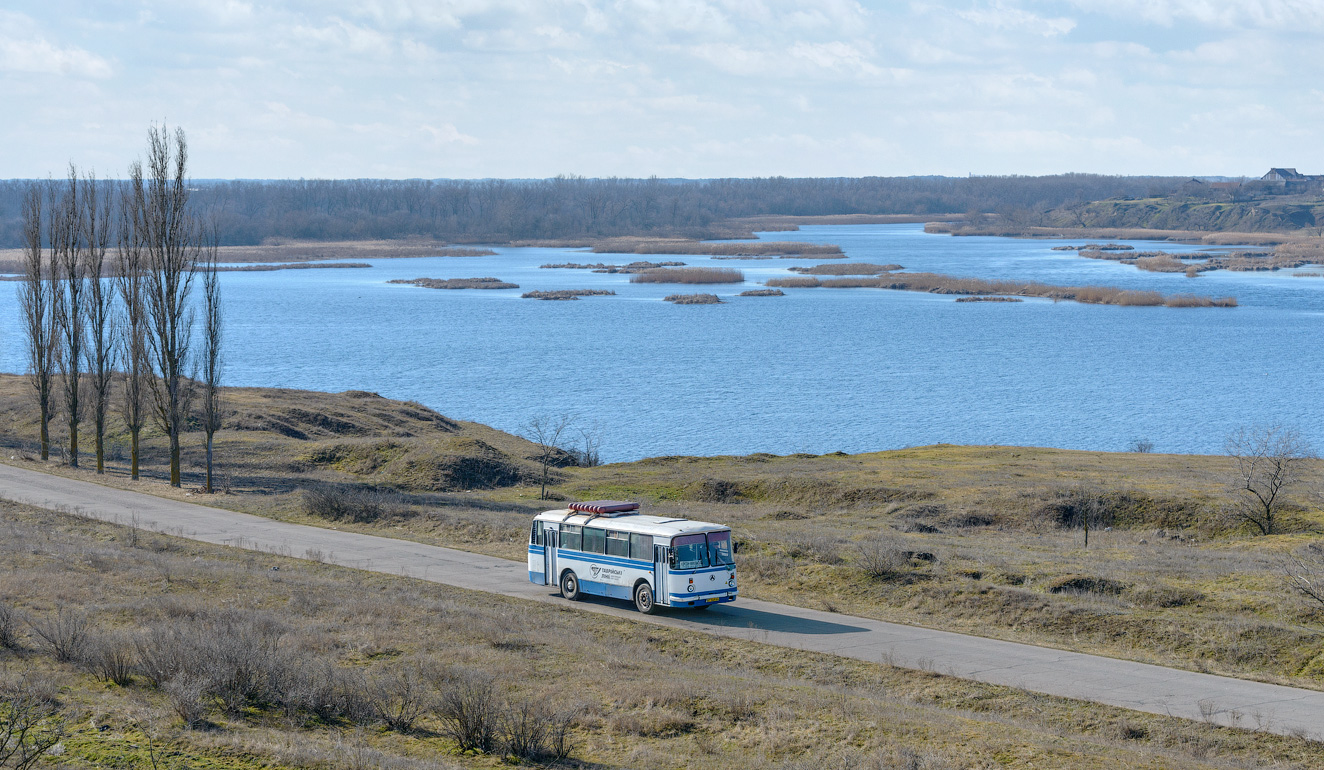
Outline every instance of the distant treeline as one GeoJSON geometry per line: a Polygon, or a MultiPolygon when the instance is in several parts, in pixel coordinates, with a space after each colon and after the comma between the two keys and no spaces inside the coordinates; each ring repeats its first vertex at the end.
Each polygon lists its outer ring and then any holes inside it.
{"type": "MultiPolygon", "coordinates": [[[[729,219],[759,215],[906,214],[1037,212],[1108,198],[1165,195],[1176,189],[1186,178],[1108,176],[1069,174],[1043,177],[768,178],[697,180],[556,178],[543,180],[339,180],[195,181],[191,205],[217,214],[222,245],[256,245],[269,238],[321,240],[386,239],[419,236],[454,242],[482,243],[532,239],[649,235],[710,237],[733,234],[717,224],[729,219]]],[[[19,213],[26,180],[0,181],[0,248],[20,246],[19,213]]]]}

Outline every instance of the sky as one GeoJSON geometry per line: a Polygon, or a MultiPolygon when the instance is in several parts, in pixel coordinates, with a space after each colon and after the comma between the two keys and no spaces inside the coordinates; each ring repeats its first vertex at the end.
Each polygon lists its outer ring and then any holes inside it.
{"type": "Polygon", "coordinates": [[[1258,176],[1274,165],[1324,174],[1324,0],[990,0],[891,2],[840,0],[310,0],[287,2],[88,2],[16,0],[0,5],[0,178],[58,176],[69,162],[114,177],[143,152],[147,128],[157,122],[186,129],[194,178],[540,178],[563,174],[634,177],[871,176],[1064,173],[1258,176]]]}

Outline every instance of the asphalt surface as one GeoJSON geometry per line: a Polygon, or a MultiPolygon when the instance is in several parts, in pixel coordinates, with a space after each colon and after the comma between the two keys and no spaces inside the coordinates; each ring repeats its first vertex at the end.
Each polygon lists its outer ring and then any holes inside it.
{"type": "MultiPolygon", "coordinates": [[[[1324,692],[1247,681],[1103,657],[843,615],[743,598],[702,612],[675,610],[656,616],[642,616],[625,602],[587,600],[574,604],[577,608],[671,627],[881,663],[1160,714],[1324,740],[1324,692]]],[[[0,498],[211,543],[320,561],[542,602],[565,602],[550,587],[530,585],[525,564],[467,552],[382,537],[294,524],[127,491],[0,464],[0,498]]]]}

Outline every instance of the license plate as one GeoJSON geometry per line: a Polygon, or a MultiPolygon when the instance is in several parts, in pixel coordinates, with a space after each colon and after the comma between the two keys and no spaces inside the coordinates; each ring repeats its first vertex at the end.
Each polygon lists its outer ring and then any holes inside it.
{"type": "Polygon", "coordinates": [[[713,597],[715,598],[709,598],[705,601],[710,603],[719,601],[719,598],[713,597]]]}

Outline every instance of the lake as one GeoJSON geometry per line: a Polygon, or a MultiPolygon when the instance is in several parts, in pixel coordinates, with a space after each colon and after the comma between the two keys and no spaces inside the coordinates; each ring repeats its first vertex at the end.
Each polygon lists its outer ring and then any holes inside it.
{"type": "MultiPolygon", "coordinates": [[[[228,384],[330,390],[360,389],[420,402],[454,418],[478,421],[515,433],[534,415],[574,414],[601,430],[604,460],[619,461],[658,455],[859,452],[938,443],[1026,445],[1122,451],[1135,439],[1150,440],[1158,452],[1218,453],[1227,434],[1242,424],[1278,422],[1295,425],[1324,449],[1324,408],[1314,396],[1324,337],[1324,278],[1293,278],[1289,273],[1208,273],[1193,279],[1050,250],[1052,246],[1084,242],[932,236],[919,225],[808,226],[798,232],[765,234],[768,239],[840,244],[850,259],[960,276],[1103,285],[1238,297],[1238,309],[1097,306],[1032,299],[1019,303],[956,303],[953,296],[867,289],[785,289],[787,297],[735,297],[812,259],[718,260],[707,258],[592,254],[570,249],[498,248],[496,257],[376,260],[372,268],[223,273],[228,384]],[[628,275],[538,268],[546,262],[625,263],[642,259],[742,269],[747,283],[718,287],[630,284],[628,275]],[[488,277],[519,283],[520,290],[434,290],[388,283],[389,279],[488,277]],[[612,289],[618,294],[559,303],[520,299],[523,290],[612,289]],[[669,293],[718,293],[726,304],[677,306],[660,300],[669,293]]],[[[18,372],[25,368],[12,282],[0,313],[0,370],[18,372]]],[[[1139,250],[1195,251],[1199,247],[1130,241],[1139,250]]]]}

